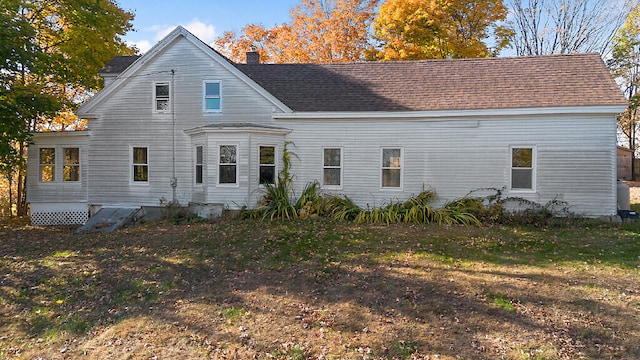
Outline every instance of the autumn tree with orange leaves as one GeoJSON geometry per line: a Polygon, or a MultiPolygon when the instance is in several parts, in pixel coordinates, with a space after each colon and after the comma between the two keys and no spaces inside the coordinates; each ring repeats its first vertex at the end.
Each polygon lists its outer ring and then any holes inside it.
{"type": "Polygon", "coordinates": [[[374,36],[380,43],[379,49],[372,49],[367,55],[368,60],[409,60],[439,58],[464,58],[496,56],[500,50],[508,45],[512,30],[498,24],[506,19],[508,11],[502,0],[386,0],[380,7],[379,12],[374,22],[374,36]],[[486,43],[491,37],[496,41],[492,48],[486,43]]]}
{"type": "Polygon", "coordinates": [[[262,62],[273,63],[348,62],[364,60],[365,50],[369,48],[369,28],[374,18],[378,0],[302,0],[300,4],[291,10],[291,22],[266,29],[260,25],[250,24],[243,28],[240,34],[225,32],[216,42],[217,49],[232,60],[238,62],[244,62],[245,53],[253,48],[260,53],[262,62]]]}

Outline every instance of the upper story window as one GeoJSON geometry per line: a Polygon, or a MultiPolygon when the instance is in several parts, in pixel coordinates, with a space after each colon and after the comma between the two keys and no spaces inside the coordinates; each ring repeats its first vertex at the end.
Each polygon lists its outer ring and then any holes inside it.
{"type": "Polygon", "coordinates": [[[275,146],[259,146],[259,184],[275,184],[275,176],[276,172],[275,167],[275,146]]]}
{"type": "Polygon", "coordinates": [[[132,180],[135,182],[148,182],[149,178],[148,169],[149,169],[148,156],[148,147],[133,147],[132,152],[132,180]]]}
{"type": "Polygon", "coordinates": [[[218,184],[237,184],[237,145],[221,145],[219,148],[219,169],[218,184]]]}
{"type": "Polygon", "coordinates": [[[39,164],[40,182],[51,182],[55,181],[55,148],[39,148],[39,164]]]}
{"type": "Polygon", "coordinates": [[[511,147],[511,190],[535,190],[535,160],[536,152],[534,147],[511,147]]]}
{"type": "Polygon", "coordinates": [[[204,86],[204,112],[217,112],[221,111],[221,85],[219,81],[205,81],[204,86]]]}
{"type": "Polygon", "coordinates": [[[80,148],[63,148],[64,156],[63,177],[63,181],[68,181],[72,182],[80,180],[80,148]]]}
{"type": "Polygon", "coordinates": [[[170,88],[169,83],[154,83],[154,111],[159,112],[168,112],[170,109],[170,88]]]}
{"type": "Polygon", "coordinates": [[[402,148],[382,148],[381,185],[382,188],[401,188],[402,184],[402,148]]]}
{"type": "Polygon", "coordinates": [[[326,188],[338,188],[341,186],[342,174],[342,153],[341,148],[323,148],[323,181],[322,185],[326,188]]]}

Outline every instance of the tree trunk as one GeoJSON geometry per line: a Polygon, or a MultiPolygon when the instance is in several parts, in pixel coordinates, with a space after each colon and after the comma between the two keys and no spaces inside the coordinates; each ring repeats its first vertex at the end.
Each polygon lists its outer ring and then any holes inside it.
{"type": "Polygon", "coordinates": [[[13,184],[13,174],[8,174],[7,178],[8,182],[9,201],[8,204],[9,209],[8,209],[10,218],[11,217],[13,217],[12,205],[13,203],[13,192],[12,188],[13,184]]]}
{"type": "MultiPolygon", "coordinates": [[[[26,176],[25,172],[24,165],[19,165],[18,168],[17,187],[16,202],[17,212],[17,216],[27,216],[26,191],[26,176]]],[[[26,158],[26,154],[25,152],[26,148],[26,144],[24,142],[20,142],[19,147],[19,153],[22,158],[26,158]]]]}

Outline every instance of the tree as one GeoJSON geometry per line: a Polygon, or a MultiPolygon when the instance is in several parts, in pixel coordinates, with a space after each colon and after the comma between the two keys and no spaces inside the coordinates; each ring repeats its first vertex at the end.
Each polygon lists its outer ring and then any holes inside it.
{"type": "Polygon", "coordinates": [[[509,24],[514,28],[513,46],[519,56],[527,56],[592,52],[597,52],[604,56],[609,52],[612,39],[618,29],[624,20],[629,7],[629,1],[599,0],[511,0],[510,6],[513,17],[509,24]]]}
{"type": "Polygon", "coordinates": [[[259,25],[251,24],[244,27],[240,35],[228,31],[216,40],[216,46],[218,50],[230,59],[238,63],[244,62],[246,53],[251,50],[258,51],[263,62],[278,63],[287,62],[286,57],[283,53],[289,50],[280,48],[288,36],[284,36],[283,34],[290,31],[288,25],[284,24],[267,29],[259,25]]]}
{"type": "Polygon", "coordinates": [[[461,58],[495,56],[509,43],[510,29],[498,24],[506,19],[508,11],[501,0],[462,0],[458,1],[446,0],[387,0],[381,5],[373,26],[375,38],[380,42],[381,49],[372,49],[368,54],[368,59],[391,60],[403,60],[441,58],[461,58]],[[491,38],[495,39],[495,47],[491,48],[486,42],[491,38]]]}
{"type": "Polygon", "coordinates": [[[6,60],[0,64],[0,121],[2,128],[0,135],[0,167],[4,174],[12,178],[16,174],[17,180],[18,215],[26,215],[24,166],[26,148],[32,132],[40,126],[49,122],[62,112],[72,111],[87,92],[95,91],[102,85],[97,74],[102,65],[116,55],[131,53],[121,38],[130,28],[133,15],[120,9],[113,0],[3,0],[0,4],[0,53],[6,60]]]}
{"type": "Polygon", "coordinates": [[[217,48],[235,62],[242,62],[246,52],[253,48],[259,52],[264,62],[281,63],[340,62],[364,61],[364,52],[369,46],[369,27],[373,19],[378,0],[301,0],[301,3],[291,10],[291,22],[267,29],[258,25],[252,24],[245,27],[240,35],[228,32],[216,41],[217,48]]]}
{"type": "Polygon", "coordinates": [[[638,109],[640,106],[640,95],[638,92],[640,77],[640,4],[630,11],[623,26],[618,31],[613,40],[612,55],[608,62],[609,67],[622,89],[624,94],[629,100],[629,107],[618,118],[618,132],[623,135],[629,147],[632,151],[632,175],[635,180],[635,155],[639,147],[637,143],[639,118],[638,109]]]}

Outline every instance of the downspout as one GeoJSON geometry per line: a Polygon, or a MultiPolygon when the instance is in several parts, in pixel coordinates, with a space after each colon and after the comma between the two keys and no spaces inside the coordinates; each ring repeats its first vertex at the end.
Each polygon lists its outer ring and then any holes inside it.
{"type": "Polygon", "coordinates": [[[172,177],[170,180],[170,185],[172,188],[172,203],[177,205],[176,187],[177,189],[176,164],[176,158],[175,127],[176,123],[175,114],[175,76],[175,71],[173,68],[171,71],[171,106],[172,128],[172,177]]]}
{"type": "Polygon", "coordinates": [[[252,135],[250,132],[248,135],[248,152],[249,150],[248,159],[248,174],[247,195],[247,208],[251,208],[251,199],[252,177],[252,167],[253,169],[252,162],[252,135]]]}

